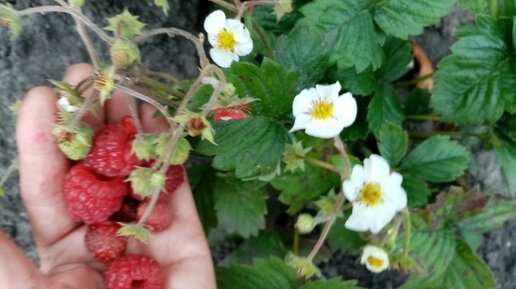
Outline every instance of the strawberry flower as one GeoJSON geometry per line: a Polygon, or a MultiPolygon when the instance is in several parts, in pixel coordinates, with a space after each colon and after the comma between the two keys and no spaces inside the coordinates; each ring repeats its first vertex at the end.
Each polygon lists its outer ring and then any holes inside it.
{"type": "Polygon", "coordinates": [[[241,21],[234,19],[227,19],[223,11],[221,10],[216,10],[206,17],[204,24],[204,28],[208,34],[208,40],[212,47],[209,52],[211,57],[215,63],[221,67],[226,68],[230,67],[231,63],[239,60],[239,56],[244,56],[250,54],[253,48],[253,43],[249,32],[241,21]]]}
{"type": "Polygon", "coordinates": [[[404,209],[407,203],[407,198],[405,190],[401,187],[402,181],[402,176],[396,172],[390,173],[390,168],[388,163],[385,159],[378,155],[373,154],[368,158],[364,160],[364,166],[358,165],[354,166],[349,180],[343,181],[343,188],[346,198],[353,203],[353,210],[351,215],[345,223],[345,227],[351,230],[358,231],[365,231],[370,230],[373,234],[377,234],[394,217],[395,213],[404,209]]]}
{"type": "Polygon", "coordinates": [[[325,138],[331,138],[340,134],[341,131],[352,124],[356,118],[357,112],[357,104],[351,93],[339,94],[341,87],[340,82],[330,85],[318,85],[314,88],[304,89],[301,93],[296,96],[293,102],[293,114],[295,118],[295,122],[290,132],[304,129],[306,134],[316,137],[325,138]]]}
{"type": "Polygon", "coordinates": [[[381,248],[370,245],[365,246],[362,254],[360,263],[365,264],[366,268],[372,272],[377,273],[381,272],[389,267],[389,259],[387,253],[381,248]]]}

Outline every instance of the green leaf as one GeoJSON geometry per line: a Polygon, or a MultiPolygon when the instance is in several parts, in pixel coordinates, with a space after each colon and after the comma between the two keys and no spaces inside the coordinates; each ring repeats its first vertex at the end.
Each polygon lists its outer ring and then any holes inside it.
{"type": "Polygon", "coordinates": [[[428,198],[431,192],[426,183],[416,178],[404,174],[402,186],[407,194],[407,206],[410,208],[420,207],[424,207],[428,202],[428,198]]]}
{"type": "Polygon", "coordinates": [[[260,116],[249,115],[247,118],[243,119],[223,121],[218,121],[214,123],[216,146],[207,141],[201,141],[197,147],[197,151],[205,155],[216,156],[213,160],[213,166],[218,169],[226,171],[234,170],[237,178],[246,178],[268,174],[275,170],[281,158],[288,135],[284,127],[279,123],[271,119],[260,116]]]}
{"type": "Polygon", "coordinates": [[[243,182],[236,179],[222,179],[218,178],[215,186],[214,205],[216,210],[217,218],[221,227],[229,234],[235,233],[247,239],[250,235],[257,235],[258,231],[265,227],[265,220],[264,216],[267,210],[264,192],[260,185],[254,182],[243,182]]]}
{"type": "Polygon", "coordinates": [[[496,154],[498,158],[498,162],[502,167],[507,185],[508,191],[512,194],[516,194],[516,144],[512,142],[508,141],[499,146],[495,148],[496,154]]]}
{"type": "Polygon", "coordinates": [[[446,182],[451,181],[461,175],[467,167],[469,160],[469,154],[466,148],[453,141],[450,140],[449,136],[440,136],[436,135],[426,140],[413,150],[404,160],[401,165],[402,172],[411,174],[417,177],[433,182],[446,182]]]}
{"type": "Polygon", "coordinates": [[[210,97],[213,92],[213,87],[210,85],[206,84],[199,87],[196,91],[192,97],[190,102],[188,102],[187,107],[187,109],[193,112],[201,112],[202,110],[203,105],[205,105],[208,101],[210,97]]]}
{"type": "Polygon", "coordinates": [[[211,230],[216,227],[218,223],[214,205],[213,194],[214,196],[215,178],[215,173],[211,168],[211,166],[205,164],[191,167],[187,167],[187,171],[188,179],[192,188],[193,195],[199,217],[205,233],[208,237],[211,230]]]}
{"type": "Polygon", "coordinates": [[[311,26],[298,26],[287,35],[283,35],[278,39],[276,47],[276,59],[286,70],[293,70],[297,72],[299,77],[298,88],[301,89],[312,87],[321,80],[324,76],[325,71],[328,65],[329,57],[327,52],[328,47],[320,30],[311,26]]]}
{"type": "Polygon", "coordinates": [[[329,0],[317,0],[304,6],[300,11],[306,16],[297,25],[319,26],[325,31],[326,39],[335,41],[333,52],[331,56],[332,60],[336,61],[339,69],[349,68],[354,66],[358,72],[364,71],[369,66],[374,70],[380,67],[382,62],[380,45],[383,41],[385,33],[401,38],[407,39],[409,35],[421,33],[423,26],[431,25],[448,13],[455,0],[416,0],[412,1],[396,0],[343,0],[339,1],[329,0]],[[379,31],[378,26],[384,31],[379,31]]]}
{"type": "MultiPolygon", "coordinates": [[[[509,105],[516,97],[516,76],[514,68],[511,63],[514,59],[512,48],[506,41],[512,36],[506,20],[495,20],[488,17],[479,17],[477,25],[469,24],[464,26],[457,34],[459,40],[451,49],[453,54],[440,62],[439,69],[434,77],[435,85],[433,90],[434,96],[432,103],[437,112],[442,115],[443,120],[455,122],[459,124],[473,124],[494,123],[501,117],[506,107],[506,103],[509,99],[509,105]]],[[[510,110],[514,109],[514,104],[507,106],[510,110]]]]}
{"type": "Polygon", "coordinates": [[[414,0],[410,1],[402,0],[389,0],[385,1],[378,1],[374,9],[374,20],[386,33],[401,38],[406,39],[411,35],[422,34],[424,26],[431,25],[439,21],[441,17],[449,13],[451,7],[455,2],[455,0],[414,0]]]}
{"type": "Polygon", "coordinates": [[[369,125],[370,130],[376,135],[378,134],[381,127],[384,123],[389,122],[396,125],[401,125],[404,117],[403,113],[398,96],[394,89],[388,86],[384,86],[377,91],[371,100],[368,107],[367,118],[369,125]]]}
{"type": "Polygon", "coordinates": [[[261,100],[250,103],[252,113],[258,115],[270,116],[276,119],[288,119],[291,117],[293,100],[297,93],[296,89],[297,79],[296,73],[292,71],[287,71],[277,63],[267,58],[262,63],[261,68],[252,64],[243,62],[233,62],[227,77],[229,82],[235,86],[238,95],[242,97],[247,96],[261,100]]]}
{"type": "Polygon", "coordinates": [[[403,157],[407,151],[408,143],[408,136],[406,132],[399,126],[391,123],[384,123],[379,131],[378,146],[380,153],[389,163],[392,167],[396,167],[399,162],[403,157]]]}
{"type": "Polygon", "coordinates": [[[459,3],[462,8],[469,10],[473,13],[476,14],[488,14],[489,12],[489,1],[483,0],[458,0],[459,3]]]}
{"type": "Polygon", "coordinates": [[[352,280],[342,281],[339,276],[338,278],[334,278],[327,280],[319,280],[307,283],[298,289],[360,289],[363,287],[360,287],[356,286],[356,281],[352,280]]]}
{"type": "Polygon", "coordinates": [[[491,200],[486,208],[484,208],[482,213],[469,217],[465,218],[456,224],[462,230],[474,231],[478,233],[483,233],[491,230],[496,228],[500,226],[505,222],[516,217],[516,201],[495,201],[491,200]]]}
{"type": "Polygon", "coordinates": [[[404,111],[406,115],[427,115],[431,113],[431,110],[429,106],[431,97],[431,93],[428,90],[416,89],[410,92],[405,102],[404,107],[404,111]]]}
{"type": "Polygon", "coordinates": [[[255,237],[252,237],[246,240],[235,250],[224,259],[224,260],[218,264],[222,266],[227,266],[231,264],[252,264],[252,260],[256,258],[265,258],[271,256],[282,258],[287,254],[287,250],[285,248],[278,230],[266,233],[262,233],[255,237]]]}
{"type": "Polygon", "coordinates": [[[332,250],[338,250],[344,252],[357,252],[366,244],[366,240],[364,239],[363,234],[358,232],[349,230],[345,228],[345,222],[347,218],[338,217],[335,221],[328,234],[327,239],[329,245],[332,250]]]}
{"type": "Polygon", "coordinates": [[[271,259],[256,259],[254,263],[254,267],[243,265],[234,265],[228,268],[220,267],[216,268],[217,286],[220,289],[294,289],[299,287],[303,283],[297,277],[295,271],[289,267],[281,260],[273,256],[271,259]]]}

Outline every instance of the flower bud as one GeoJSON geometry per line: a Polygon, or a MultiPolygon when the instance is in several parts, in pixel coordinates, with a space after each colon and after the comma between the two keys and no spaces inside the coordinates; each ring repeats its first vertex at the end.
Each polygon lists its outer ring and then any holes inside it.
{"type": "Polygon", "coordinates": [[[298,218],[296,225],[295,225],[298,231],[303,234],[308,233],[309,233],[314,229],[317,224],[313,217],[311,215],[307,214],[300,214],[298,218]]]}
{"type": "Polygon", "coordinates": [[[236,91],[236,90],[235,86],[231,83],[226,83],[223,88],[222,93],[225,97],[226,96],[230,97],[235,95],[236,91]]]}
{"type": "Polygon", "coordinates": [[[364,247],[364,249],[361,258],[361,264],[365,264],[368,270],[375,273],[378,273],[383,271],[389,267],[389,258],[386,252],[381,248],[372,245],[368,245],[364,247]]]}
{"type": "Polygon", "coordinates": [[[113,44],[110,51],[111,59],[114,65],[118,67],[123,67],[128,66],[136,62],[140,62],[140,53],[138,48],[133,42],[123,39],[117,39],[113,44]]]}
{"type": "Polygon", "coordinates": [[[80,123],[77,127],[73,129],[69,129],[65,126],[61,125],[56,125],[51,133],[56,137],[58,145],[61,150],[69,159],[74,160],[78,160],[84,158],[88,153],[91,147],[93,133],[90,127],[84,123],[80,123]]]}
{"type": "Polygon", "coordinates": [[[307,280],[314,276],[314,275],[318,276],[322,276],[320,271],[312,262],[309,258],[303,258],[296,255],[290,252],[285,259],[286,264],[297,271],[297,277],[307,280]]]}

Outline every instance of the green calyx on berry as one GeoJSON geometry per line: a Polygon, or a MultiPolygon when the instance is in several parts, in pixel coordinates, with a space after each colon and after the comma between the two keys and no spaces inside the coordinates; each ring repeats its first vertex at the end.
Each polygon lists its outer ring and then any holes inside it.
{"type": "Polygon", "coordinates": [[[300,233],[305,234],[309,233],[314,229],[317,224],[315,220],[311,215],[307,214],[301,214],[299,216],[295,226],[299,232],[300,233]]]}
{"type": "Polygon", "coordinates": [[[205,117],[198,113],[187,110],[182,114],[175,117],[174,116],[174,120],[183,126],[189,135],[193,137],[201,135],[201,138],[209,141],[215,145],[214,138],[214,130],[210,122],[205,117]]]}
{"type": "Polygon", "coordinates": [[[61,150],[69,159],[74,160],[79,160],[83,158],[87,155],[90,150],[92,141],[93,133],[90,127],[83,123],[79,123],[75,128],[71,129],[64,125],[55,125],[52,131],[53,135],[56,137],[58,145],[61,150]]]}
{"type": "Polygon", "coordinates": [[[117,223],[123,226],[119,229],[118,234],[120,236],[130,236],[135,238],[144,243],[147,243],[149,237],[151,233],[148,229],[144,228],[145,227],[141,224],[137,223],[138,224],[133,224],[117,223]]]}
{"type": "Polygon", "coordinates": [[[115,66],[120,67],[125,67],[140,62],[140,52],[136,44],[128,40],[124,39],[117,39],[111,47],[110,55],[112,61],[115,66]]]}
{"type": "Polygon", "coordinates": [[[132,39],[135,36],[141,34],[142,28],[146,25],[138,20],[139,17],[131,14],[126,7],[122,13],[112,18],[108,18],[109,26],[105,27],[105,30],[114,32],[117,37],[128,39],[132,39]]]}
{"type": "Polygon", "coordinates": [[[132,144],[132,152],[136,155],[139,160],[144,160],[148,161],[157,157],[156,147],[160,140],[161,134],[137,134],[132,144]]]}
{"type": "Polygon", "coordinates": [[[165,173],[160,172],[153,168],[139,167],[137,166],[133,172],[129,176],[126,180],[131,182],[131,186],[134,193],[143,197],[149,196],[154,193],[158,193],[163,190],[166,179],[165,173]]]}
{"type": "Polygon", "coordinates": [[[315,275],[321,277],[322,277],[320,270],[315,266],[309,258],[303,258],[296,255],[291,252],[289,252],[285,258],[286,264],[297,271],[297,277],[307,280],[315,275]]]}
{"type": "Polygon", "coordinates": [[[301,141],[291,144],[286,144],[285,149],[283,156],[282,161],[286,164],[285,171],[289,171],[294,172],[298,169],[304,172],[305,164],[303,158],[311,149],[311,147],[307,148],[302,148],[302,142],[301,141]]]}
{"type": "MultiPolygon", "coordinates": [[[[184,163],[188,159],[189,153],[192,149],[190,143],[184,137],[180,137],[178,141],[175,151],[170,160],[170,165],[180,165],[184,163]]],[[[166,146],[170,138],[170,134],[161,134],[161,135],[156,147],[156,153],[159,155],[165,153],[166,146]]]]}
{"type": "Polygon", "coordinates": [[[0,4],[0,26],[4,26],[10,28],[10,29],[14,36],[17,36],[20,32],[22,28],[22,19],[17,10],[13,9],[11,5],[8,5],[0,4]]]}

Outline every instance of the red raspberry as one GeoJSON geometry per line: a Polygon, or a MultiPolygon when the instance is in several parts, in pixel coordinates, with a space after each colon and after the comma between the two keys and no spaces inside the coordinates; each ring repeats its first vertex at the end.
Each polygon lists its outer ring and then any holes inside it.
{"type": "Polygon", "coordinates": [[[92,253],[97,261],[105,263],[113,261],[116,258],[124,254],[127,246],[127,241],[125,237],[119,236],[116,234],[121,227],[117,222],[107,221],[109,222],[98,223],[89,225],[85,237],[85,244],[88,251],[92,253]]]}
{"type": "Polygon", "coordinates": [[[100,179],[82,164],[77,164],[69,170],[64,181],[64,195],[68,211],[75,221],[83,221],[88,224],[101,222],[106,220],[114,213],[120,209],[123,200],[127,193],[127,183],[122,179],[114,179],[105,181],[100,179]]]}
{"type": "MultiPolygon", "coordinates": [[[[158,203],[167,203],[168,205],[171,196],[184,181],[184,175],[182,166],[178,165],[170,165],[166,173],[167,179],[165,183],[165,191],[161,191],[158,199],[158,203]]],[[[140,195],[134,194],[132,190],[128,193],[136,200],[142,201],[142,198],[140,195]]],[[[146,167],[151,167],[153,163],[152,161],[149,165],[146,165],[146,167]]],[[[145,198],[146,201],[150,200],[150,196],[145,198]]]]}
{"type": "Polygon", "coordinates": [[[103,273],[106,289],[163,289],[163,274],[158,262],[147,256],[136,254],[131,254],[116,259],[103,273]]]}
{"type": "MultiPolygon", "coordinates": [[[[172,215],[168,203],[156,203],[148,218],[145,220],[144,225],[153,231],[157,232],[161,232],[167,229],[170,225],[172,220],[172,215]]],[[[144,202],[139,205],[138,209],[138,213],[137,220],[140,220],[144,214],[149,204],[148,202],[144,202]]]]}
{"type": "Polygon", "coordinates": [[[97,132],[94,137],[92,142],[92,146],[90,151],[84,160],[84,164],[96,173],[109,177],[127,177],[139,161],[135,154],[132,153],[132,144],[136,130],[133,119],[127,116],[120,121],[112,123],[97,132]]]}

